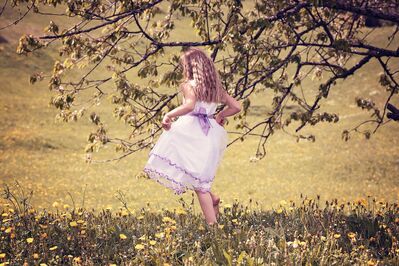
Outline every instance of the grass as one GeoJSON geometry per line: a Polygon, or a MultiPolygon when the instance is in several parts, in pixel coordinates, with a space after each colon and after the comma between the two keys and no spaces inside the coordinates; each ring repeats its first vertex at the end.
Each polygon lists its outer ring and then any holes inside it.
{"type": "Polygon", "coordinates": [[[67,205],[55,205],[55,211],[39,211],[30,205],[29,197],[17,195],[25,190],[20,187],[16,192],[5,186],[4,191],[8,202],[1,206],[0,235],[0,265],[21,265],[25,263],[39,265],[184,265],[356,265],[398,265],[399,208],[397,204],[380,201],[370,197],[366,200],[341,202],[336,199],[325,202],[325,207],[321,207],[323,201],[318,194],[317,198],[300,197],[300,204],[290,201],[280,201],[277,209],[263,211],[259,202],[250,201],[249,205],[235,201],[231,204],[223,204],[218,225],[209,226],[195,211],[193,197],[190,203],[181,199],[177,208],[154,208],[149,204],[136,211],[125,207],[115,212],[105,208],[97,214],[91,210],[67,205]]]}

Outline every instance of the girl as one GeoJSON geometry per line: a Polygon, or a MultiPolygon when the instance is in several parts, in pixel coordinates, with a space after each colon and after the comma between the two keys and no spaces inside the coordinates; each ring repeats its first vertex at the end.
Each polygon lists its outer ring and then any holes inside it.
{"type": "Polygon", "coordinates": [[[240,104],[224,90],[213,62],[201,49],[191,47],[182,54],[179,63],[183,71],[183,80],[179,88],[183,93],[183,101],[182,105],[168,112],[164,117],[162,122],[163,132],[149,154],[149,158],[144,168],[149,177],[171,189],[178,195],[185,193],[187,189],[194,190],[198,197],[199,202],[207,223],[211,225],[217,222],[220,198],[210,191],[215,174],[228,142],[227,131],[223,128],[225,117],[234,115],[242,110],[240,104]],[[219,102],[228,106],[217,114],[214,113],[219,102]],[[175,116],[179,118],[174,121],[175,116]]]}

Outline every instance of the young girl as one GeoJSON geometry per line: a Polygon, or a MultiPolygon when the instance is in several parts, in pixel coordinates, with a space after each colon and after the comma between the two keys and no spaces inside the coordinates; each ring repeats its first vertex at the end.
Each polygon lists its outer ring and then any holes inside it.
{"type": "Polygon", "coordinates": [[[195,190],[207,223],[211,225],[217,222],[220,198],[210,191],[215,174],[228,142],[227,131],[223,128],[225,117],[234,115],[242,110],[240,104],[223,89],[219,77],[212,60],[200,49],[191,47],[180,56],[180,65],[183,69],[183,80],[179,88],[183,93],[183,104],[164,115],[162,123],[163,131],[155,145],[150,152],[148,161],[143,169],[149,177],[174,191],[178,195],[185,193],[187,189],[195,190]],[[219,102],[228,106],[217,114],[214,113],[219,102]],[[173,121],[176,116],[177,120],[173,121]]]}

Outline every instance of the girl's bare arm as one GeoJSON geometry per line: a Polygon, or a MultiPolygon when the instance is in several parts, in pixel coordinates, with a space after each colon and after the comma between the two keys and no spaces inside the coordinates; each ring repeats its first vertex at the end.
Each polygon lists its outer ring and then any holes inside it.
{"type": "Polygon", "coordinates": [[[193,90],[192,89],[189,85],[190,84],[182,84],[182,90],[184,94],[185,102],[185,103],[168,112],[166,115],[167,116],[171,118],[178,116],[180,116],[188,113],[195,109],[196,97],[193,90]]]}
{"type": "Polygon", "coordinates": [[[218,114],[218,116],[224,117],[231,116],[241,111],[241,106],[239,102],[225,91],[224,92],[224,103],[226,103],[227,107],[228,108],[225,108],[221,111],[218,114]]]}

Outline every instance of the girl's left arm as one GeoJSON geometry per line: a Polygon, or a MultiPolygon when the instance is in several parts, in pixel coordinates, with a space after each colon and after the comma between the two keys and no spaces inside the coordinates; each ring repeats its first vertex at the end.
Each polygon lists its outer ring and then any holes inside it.
{"type": "Polygon", "coordinates": [[[193,90],[189,85],[190,84],[184,84],[182,89],[184,94],[185,102],[185,103],[168,112],[165,116],[172,118],[174,117],[183,115],[188,113],[195,109],[196,97],[193,90]]]}

